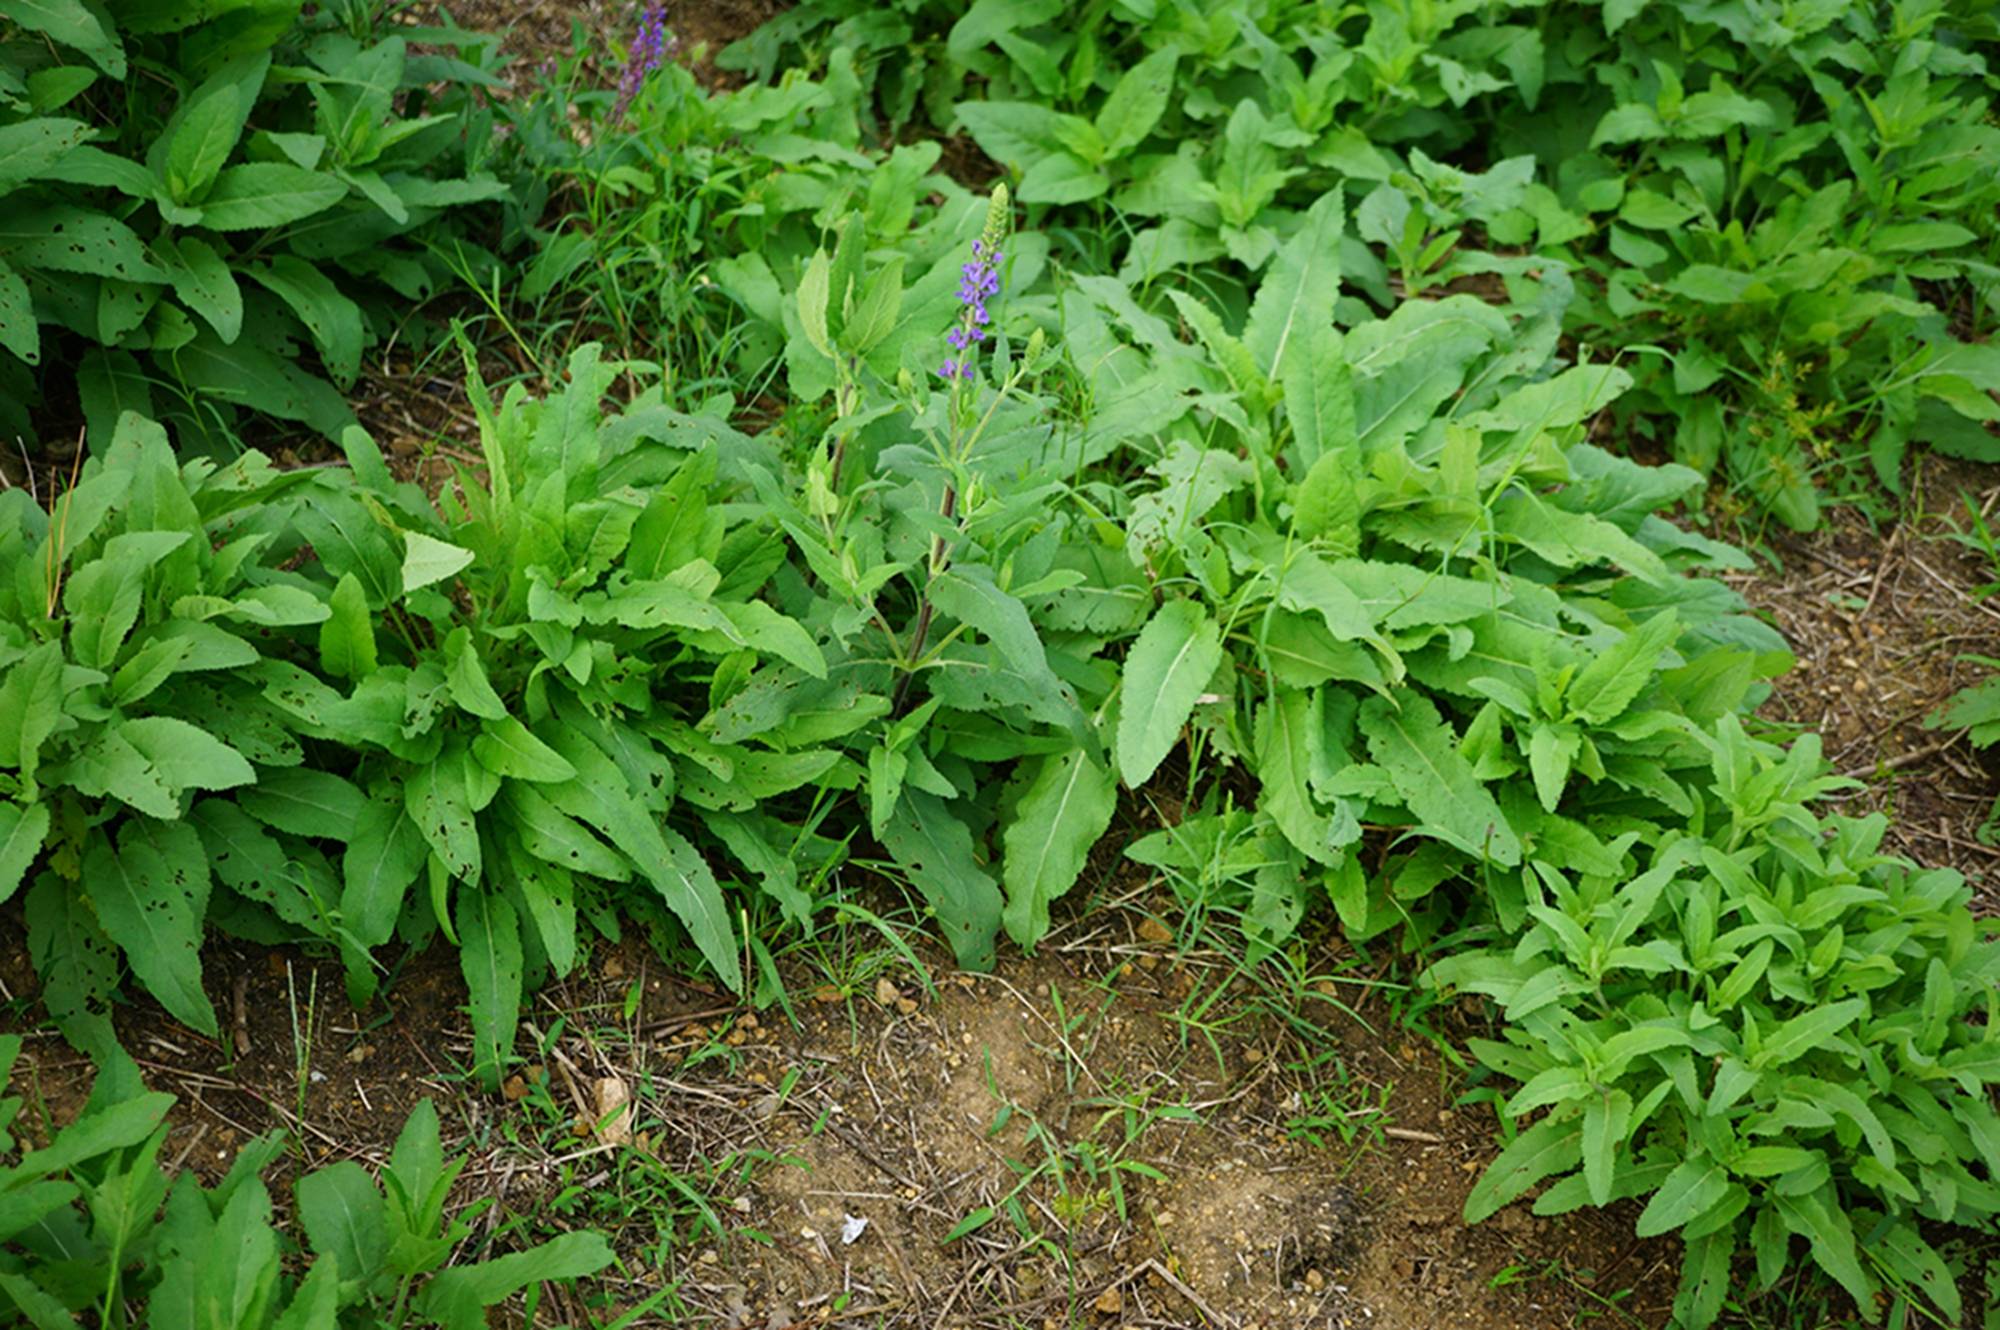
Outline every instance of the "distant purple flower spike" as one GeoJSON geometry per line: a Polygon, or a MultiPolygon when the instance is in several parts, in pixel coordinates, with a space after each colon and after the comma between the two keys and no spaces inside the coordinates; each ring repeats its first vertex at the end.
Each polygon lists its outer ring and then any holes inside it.
{"type": "Polygon", "coordinates": [[[649,4],[644,10],[620,79],[618,98],[613,111],[613,121],[622,120],[630,103],[643,86],[649,74],[659,68],[668,52],[678,49],[678,40],[666,32],[664,9],[660,4],[649,4]]]}

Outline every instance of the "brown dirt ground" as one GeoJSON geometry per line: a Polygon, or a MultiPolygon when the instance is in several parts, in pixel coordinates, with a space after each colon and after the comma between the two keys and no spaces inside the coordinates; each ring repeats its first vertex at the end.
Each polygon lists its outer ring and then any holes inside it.
{"type": "Polygon", "coordinates": [[[2000,599],[1981,600],[1977,590],[2000,577],[2000,567],[1950,537],[1969,528],[1967,503],[1991,519],[2000,500],[2000,470],[1929,455],[1914,469],[1912,495],[1899,525],[1877,532],[1854,509],[1832,509],[1823,528],[1810,536],[1782,535],[1772,543],[1783,565],[1730,579],[1755,607],[1767,613],[1790,641],[1800,664],[1778,684],[1762,715],[1820,734],[1833,769],[1866,783],[1839,800],[1848,812],[1888,810],[1894,819],[1887,843],[1925,866],[1954,866],[1972,883],[1981,912],[2000,915],[2000,849],[1975,837],[2000,793],[2000,749],[1974,751],[1959,733],[1926,729],[1923,722],[1955,693],[1991,673],[1965,655],[2000,656],[2000,599]]]}
{"type": "MultiPolygon", "coordinates": [[[[553,1294],[569,1324],[603,1323],[666,1289],[667,1300],[632,1323],[757,1329],[969,1327],[1383,1327],[1536,1330],[1592,1318],[1645,1327],[1664,1325],[1679,1266],[1673,1244],[1635,1242],[1628,1211],[1539,1220],[1518,1205],[1474,1229],[1459,1220],[1466,1193],[1494,1151],[1490,1109],[1454,1107],[1461,1077],[1423,1040],[1406,1041],[1356,965],[1322,951],[1319,978],[1278,999],[1251,993],[1222,954],[1174,946],[1142,884],[1124,900],[1077,916],[1030,958],[1012,955],[993,976],[958,975],[925,947],[922,975],[888,952],[824,952],[787,965],[797,1024],[774,1008],[758,1015],[666,973],[642,946],[601,947],[571,981],[541,993],[523,1017],[523,1064],[497,1097],[469,1090],[462,986],[446,953],[414,958],[370,1011],[348,1008],[335,969],[296,952],[217,944],[205,963],[233,1051],[181,1028],[144,1001],[120,1008],[120,1035],[154,1086],[180,1095],[163,1157],[213,1180],[250,1136],[281,1127],[296,1141],[272,1187],[283,1206],[287,1172],[348,1158],[379,1164],[411,1106],[429,1096],[470,1156],[462,1199],[497,1198],[474,1241],[506,1243],[516,1224],[607,1229],[623,1263],[587,1289],[553,1294]],[[638,1103],[633,1144],[614,1148],[592,1132],[605,1079],[630,1089],[638,1103]],[[702,1229],[669,1174],[711,1193],[715,1228],[702,1229]],[[991,1224],[949,1243],[951,1230],[983,1206],[1003,1210],[991,1224]],[[1121,1173],[1123,1207],[1110,1187],[1111,1163],[1143,1165],[1121,1173]],[[847,1216],[869,1221],[851,1245],[841,1240],[847,1216]],[[1286,1011],[1317,1023],[1301,1038],[1286,1011]]],[[[28,1124],[71,1119],[87,1094],[90,1067],[55,1037],[31,1031],[14,1089],[29,1096],[28,1124]]],[[[33,991],[15,917],[0,916],[0,983],[8,996],[33,991]]]]}

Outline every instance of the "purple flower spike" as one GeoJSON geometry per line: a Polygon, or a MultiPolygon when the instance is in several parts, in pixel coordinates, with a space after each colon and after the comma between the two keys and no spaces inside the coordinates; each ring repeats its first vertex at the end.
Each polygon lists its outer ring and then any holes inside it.
{"type": "Polygon", "coordinates": [[[666,32],[664,8],[657,3],[648,5],[642,13],[640,23],[620,78],[618,98],[613,111],[613,121],[622,120],[630,103],[643,86],[649,74],[660,67],[667,53],[678,48],[678,40],[666,32]]]}

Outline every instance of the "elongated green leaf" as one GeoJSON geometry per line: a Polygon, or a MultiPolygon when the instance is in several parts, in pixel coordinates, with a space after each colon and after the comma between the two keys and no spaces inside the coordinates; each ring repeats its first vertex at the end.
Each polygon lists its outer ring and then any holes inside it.
{"type": "Polygon", "coordinates": [[[454,913],[459,934],[461,969],[468,987],[474,1047],[474,1071],[488,1092],[498,1089],[502,1072],[513,1049],[515,1023],[518,1019],[522,977],[522,950],[516,911],[504,896],[467,886],[459,889],[454,913]]]}
{"type": "Polygon", "coordinates": [[[1467,1197],[1463,1213],[1466,1223],[1477,1223],[1497,1212],[1546,1178],[1576,1167],[1581,1155],[1580,1132],[1574,1121],[1557,1122],[1544,1119],[1521,1133],[1489,1166],[1467,1197]]]}
{"type": "Polygon", "coordinates": [[[0,15],[29,30],[44,33],[54,41],[83,52],[107,74],[116,79],[124,79],[126,72],[126,58],[113,21],[100,5],[88,0],[0,0],[0,15]]]}
{"type": "Polygon", "coordinates": [[[1691,1239],[1687,1245],[1682,1278],[1674,1306],[1676,1324],[1688,1330],[1706,1330],[1720,1313],[1730,1286],[1730,1268],[1736,1245],[1734,1229],[1728,1229],[1691,1239]]]}
{"type": "Polygon", "coordinates": [[[1867,999],[1852,998],[1807,1011],[1784,1022],[1766,1038],[1751,1062],[1752,1067],[1759,1069],[1784,1065],[1823,1045],[1868,1010],[1867,999]]]}
{"type": "Polygon", "coordinates": [[[992,965],[994,940],[1002,921],[1002,892],[975,855],[970,831],[941,798],[907,786],[881,838],[889,853],[932,908],[962,967],[979,970],[992,965]]]}
{"type": "Polygon", "coordinates": [[[366,1171],[353,1161],[342,1161],[302,1177],[296,1185],[297,1213],[313,1251],[319,1258],[334,1257],[344,1277],[358,1280],[366,1287],[381,1268],[388,1241],[382,1196],[366,1171]]]}
{"type": "Polygon", "coordinates": [[[1135,788],[1148,780],[1167,755],[1223,657],[1220,631],[1199,604],[1188,600],[1172,600],[1160,608],[1140,633],[1126,658],[1116,747],[1119,773],[1127,785],[1135,788]]]}
{"type": "Polygon", "coordinates": [[[1456,739],[1429,698],[1408,689],[1397,689],[1390,699],[1371,697],[1362,703],[1358,722],[1374,760],[1388,772],[1406,806],[1420,820],[1418,830],[1454,845],[1468,853],[1509,867],[1521,862],[1521,843],[1500,808],[1459,750],[1456,739]]]}
{"type": "Polygon", "coordinates": [[[1595,1092],[1586,1100],[1582,1128],[1582,1143],[1584,1174],[1593,1204],[1601,1207],[1610,1204],[1616,1172],[1617,1154],[1623,1147],[1633,1108],[1631,1096],[1622,1089],[1595,1092]]]}
{"type": "Polygon", "coordinates": [[[1572,680],[1565,700],[1571,714],[1594,725],[1605,725],[1620,715],[1655,677],[1657,657],[1677,639],[1680,630],[1677,615],[1670,608],[1628,633],[1612,648],[1593,657],[1572,680]]]}
{"type": "Polygon", "coordinates": [[[349,840],[355,833],[366,799],[351,782],[330,773],[300,767],[266,772],[255,787],[237,798],[242,809],[269,825],[301,836],[349,840]]]}
{"type": "Polygon", "coordinates": [[[335,177],[285,163],[257,162],[224,167],[202,201],[202,225],[217,232],[279,227],[326,210],[347,196],[348,186],[335,177]]]}
{"type": "Polygon", "coordinates": [[[1126,70],[1107,95],[1094,121],[1103,140],[1106,159],[1123,156],[1147,138],[1168,106],[1180,49],[1171,43],[1155,51],[1126,70]]]}
{"type": "Polygon", "coordinates": [[[199,951],[209,883],[207,855],[194,831],[181,825],[127,823],[115,853],[107,841],[96,840],[84,858],[82,881],[104,930],[124,951],[133,971],[173,1017],[211,1037],[219,1031],[215,1014],[203,990],[199,951]]]}
{"type": "Polygon", "coordinates": [[[499,720],[486,722],[482,727],[482,733],[472,741],[472,752],[483,767],[494,774],[534,782],[562,782],[576,776],[575,768],[557,752],[537,738],[517,719],[503,715],[499,720]]]}
{"type": "Polygon", "coordinates": [[[615,1256],[601,1234],[576,1232],[563,1235],[531,1249],[479,1263],[446,1269],[430,1280],[417,1302],[418,1315],[452,1330],[483,1330],[486,1324],[485,1310],[531,1285],[550,1280],[571,1279],[594,1273],[612,1263],[615,1256]]]}
{"type": "Polygon", "coordinates": [[[1700,1216],[1723,1198],[1730,1188],[1729,1175],[1719,1162],[1707,1156],[1695,1156],[1677,1166],[1654,1195],[1636,1222],[1636,1232],[1643,1237],[1656,1236],[1673,1230],[1700,1216]]]}
{"type": "Polygon", "coordinates": [[[1010,937],[1028,947],[1048,931],[1050,903],[1073,888],[1092,849],[1109,825],[1116,805],[1116,782],[1111,772],[1078,748],[1043,758],[1032,783],[1023,794],[1003,835],[1003,878],[1008,899],[1002,917],[1010,937]]]}
{"type": "Polygon", "coordinates": [[[0,347],[31,366],[39,363],[39,323],[34,310],[32,296],[24,278],[4,261],[0,259],[0,347]]]}
{"type": "Polygon", "coordinates": [[[406,536],[406,550],[402,573],[403,591],[407,593],[455,575],[470,564],[474,557],[473,552],[417,532],[409,532],[406,536]]]}
{"type": "Polygon", "coordinates": [[[234,343],[240,332],[243,314],[243,294],[226,262],[208,242],[193,234],[178,237],[163,237],[155,242],[154,251],[165,267],[177,299],[209,323],[224,343],[234,343]]]}
{"type": "Polygon", "coordinates": [[[17,889],[40,852],[50,825],[48,805],[37,802],[25,808],[11,802],[0,802],[0,903],[4,903],[17,889]]]}
{"type": "Polygon", "coordinates": [[[424,837],[401,804],[370,799],[360,809],[342,859],[343,890],[340,905],[344,920],[364,946],[379,946],[390,938],[406,892],[421,870],[429,849],[424,837]]]}
{"type": "Polygon", "coordinates": [[[1320,693],[1280,688],[1274,697],[1257,708],[1255,738],[1260,786],[1258,809],[1269,815],[1290,844],[1314,862],[1332,865],[1338,857],[1332,843],[1332,816],[1318,808],[1309,789],[1313,771],[1325,761],[1325,732],[1320,693]]]}
{"type": "Polygon", "coordinates": [[[247,268],[248,275],[283,300],[306,327],[333,382],[343,388],[351,385],[358,371],[365,338],[361,309],[317,268],[291,255],[276,255],[266,265],[247,268]]]}
{"type": "Polygon", "coordinates": [[[1334,305],[1339,293],[1339,245],[1343,224],[1340,190],[1329,191],[1309,208],[1297,233],[1282,246],[1260,284],[1243,332],[1243,343],[1265,379],[1277,379],[1293,344],[1310,340],[1332,326],[1334,305]]]}
{"type": "Polygon", "coordinates": [[[565,726],[541,736],[579,773],[570,781],[538,787],[540,794],[558,809],[596,828],[636,866],[681,920],[711,966],[735,991],[743,982],[734,933],[718,884],[699,852],[678,833],[666,827],[634,797],[628,777],[590,739],[565,726]]]}

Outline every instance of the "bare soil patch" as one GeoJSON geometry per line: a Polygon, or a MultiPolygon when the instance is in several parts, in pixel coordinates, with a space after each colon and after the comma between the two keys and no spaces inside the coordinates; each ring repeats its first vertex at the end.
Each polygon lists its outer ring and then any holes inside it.
{"type": "Polygon", "coordinates": [[[1820,734],[1833,769],[1866,783],[1840,800],[1849,812],[1888,811],[1893,818],[1887,844],[1923,865],[1955,867],[1972,883],[1981,913],[2000,914],[2000,849],[1976,839],[2000,790],[2000,750],[1978,751],[1952,732],[1926,729],[1923,722],[1957,692],[1991,672],[1965,655],[2000,656],[2000,600],[1981,600],[1976,592],[2000,574],[1983,555],[1949,538],[1968,524],[1966,500],[1990,519],[2000,501],[2000,477],[1993,469],[1928,455],[1913,472],[1914,490],[1902,521],[1886,532],[1874,531],[1854,509],[1831,509],[1823,529],[1809,536],[1785,535],[1772,542],[1784,567],[1730,578],[1739,592],[1776,622],[1798,656],[1798,668],[1780,680],[1762,715],[1820,734]]]}
{"type": "MultiPolygon", "coordinates": [[[[1626,1211],[1540,1220],[1518,1205],[1477,1229],[1460,1221],[1465,1195],[1494,1152],[1491,1111],[1453,1107],[1462,1080],[1430,1044],[1401,1032],[1352,969],[1324,956],[1326,975],[1288,995],[1253,992],[1223,955],[1176,947],[1144,912],[1101,910],[993,975],[952,974],[944,955],[923,949],[924,973],[845,938],[786,966],[796,1024],[666,974],[642,946],[602,947],[572,981],[541,993],[525,1016],[521,1065],[498,1097],[477,1093],[460,1072],[470,1045],[455,968],[446,953],[413,958],[368,1012],[348,1008],[335,968],[293,951],[213,946],[206,961],[226,1037],[209,1042],[139,1001],[120,1009],[120,1035],[153,1086],[180,1095],[163,1158],[215,1177],[252,1135],[282,1127],[296,1142],[280,1174],[347,1158],[379,1163],[411,1106],[429,1096],[471,1159],[463,1199],[498,1198],[475,1241],[486,1251],[549,1229],[592,1226],[609,1231],[622,1265],[560,1307],[571,1324],[600,1323],[657,1297],[635,1324],[789,1330],[793,1327],[1425,1327],[1554,1328],[1594,1315],[1614,1325],[1663,1326],[1679,1267],[1674,1244],[1635,1242],[1626,1211]],[[629,1143],[602,1122],[607,1080],[635,1100],[629,1143]]],[[[15,1079],[34,1123],[67,1121],[87,1094],[91,1068],[51,1034],[33,1034],[15,1079]]],[[[17,999],[34,984],[18,942],[0,943],[0,979],[17,999]]]]}

